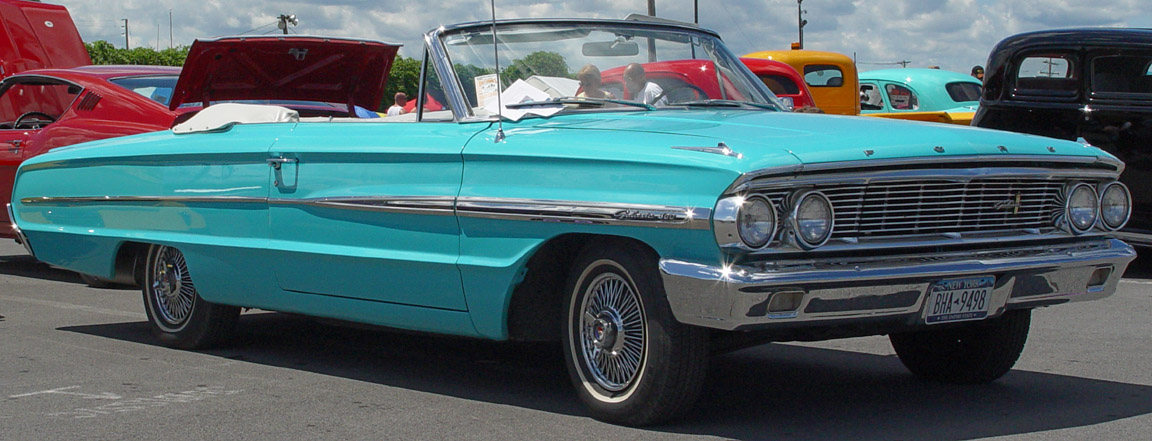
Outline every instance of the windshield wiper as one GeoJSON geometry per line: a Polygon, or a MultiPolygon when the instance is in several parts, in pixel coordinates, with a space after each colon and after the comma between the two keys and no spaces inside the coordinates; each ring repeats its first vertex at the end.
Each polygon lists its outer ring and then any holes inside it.
{"type": "Polygon", "coordinates": [[[705,100],[700,100],[677,103],[676,105],[695,107],[729,107],[733,108],[746,107],[750,107],[777,111],[781,110],[777,106],[770,104],[757,103],[742,101],[719,99],[709,99],[705,100]]]}
{"type": "Polygon", "coordinates": [[[505,107],[511,109],[530,107],[549,106],[569,104],[580,105],[595,105],[602,107],[609,103],[644,108],[648,110],[656,110],[655,106],[639,102],[615,99],[590,98],[584,97],[567,97],[563,98],[550,98],[546,100],[538,100],[507,104],[505,107]]]}

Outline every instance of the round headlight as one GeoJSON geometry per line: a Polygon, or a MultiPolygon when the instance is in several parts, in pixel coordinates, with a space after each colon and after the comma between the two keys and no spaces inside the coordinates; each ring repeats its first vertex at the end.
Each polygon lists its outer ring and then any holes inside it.
{"type": "Polygon", "coordinates": [[[750,197],[745,199],[739,211],[737,225],[738,230],[741,240],[751,248],[759,248],[765,246],[771,241],[776,229],[776,213],[771,203],[763,197],[750,197]]]}
{"type": "Polygon", "coordinates": [[[1130,195],[1126,187],[1122,183],[1114,182],[1105,187],[1100,196],[1100,218],[1104,226],[1110,230],[1116,230],[1122,228],[1128,220],[1131,213],[1131,202],[1130,195]]]}
{"type": "Polygon", "coordinates": [[[1068,194],[1066,210],[1069,224],[1074,232],[1079,233],[1086,232],[1094,226],[1097,220],[1099,203],[1096,193],[1091,186],[1082,183],[1074,186],[1068,194]]]}
{"type": "Polygon", "coordinates": [[[802,195],[796,203],[793,214],[793,226],[799,243],[806,247],[814,248],[823,245],[830,238],[833,228],[833,209],[831,203],[826,196],[818,192],[809,192],[802,195]]]}

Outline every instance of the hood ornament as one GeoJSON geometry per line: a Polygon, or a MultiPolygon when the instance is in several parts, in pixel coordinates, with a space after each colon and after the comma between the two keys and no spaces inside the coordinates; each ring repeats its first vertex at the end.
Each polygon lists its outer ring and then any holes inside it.
{"type": "Polygon", "coordinates": [[[703,152],[708,153],[718,154],[726,156],[734,157],[738,159],[742,159],[743,155],[730,149],[724,142],[719,142],[716,147],[704,147],[682,146],[674,146],[670,148],[674,149],[703,152]]]}

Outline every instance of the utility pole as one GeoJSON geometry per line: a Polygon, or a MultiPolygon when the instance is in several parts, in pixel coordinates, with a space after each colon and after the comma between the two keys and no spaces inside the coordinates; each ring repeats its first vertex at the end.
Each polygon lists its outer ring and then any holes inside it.
{"type": "Polygon", "coordinates": [[[797,0],[798,8],[798,48],[803,50],[804,46],[803,29],[808,22],[802,17],[807,11],[802,9],[802,4],[803,0],[797,0]]]}
{"type": "Polygon", "coordinates": [[[699,24],[698,5],[698,0],[693,0],[694,6],[694,24],[699,24]]]}
{"type": "Polygon", "coordinates": [[[656,16],[656,11],[655,0],[648,0],[647,4],[648,6],[648,15],[653,17],[656,16]]]}
{"type": "Polygon", "coordinates": [[[174,48],[173,27],[172,10],[171,7],[169,11],[170,25],[170,49],[174,48]]]}
{"type": "Polygon", "coordinates": [[[908,60],[902,60],[898,62],[898,63],[902,65],[902,68],[907,68],[907,65],[912,61],[908,60]]]}
{"type": "Polygon", "coordinates": [[[124,18],[126,19],[122,19],[123,23],[125,40],[125,49],[130,49],[129,44],[129,34],[128,19],[124,18]]]}

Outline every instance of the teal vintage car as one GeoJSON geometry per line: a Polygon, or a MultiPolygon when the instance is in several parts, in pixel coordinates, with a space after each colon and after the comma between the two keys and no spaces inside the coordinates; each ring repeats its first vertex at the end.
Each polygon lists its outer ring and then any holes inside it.
{"type": "Polygon", "coordinates": [[[887,69],[861,72],[859,76],[860,88],[861,114],[869,116],[969,125],[979,104],[982,82],[970,75],[937,69],[917,68],[887,69]]]}
{"type": "Polygon", "coordinates": [[[10,210],[22,240],[38,259],[57,266],[110,278],[127,273],[141,282],[148,320],[161,341],[177,348],[199,348],[225,341],[242,308],[259,308],[482,339],[560,341],[577,394],[596,418],[623,424],[650,424],[683,415],[702,392],[710,354],[755,342],[810,340],[888,334],[900,359],[918,376],[955,383],[987,383],[1008,372],[1023,349],[1033,308],[1110,296],[1135,252],[1107,233],[1123,225],[1131,203],[1116,179],[1124,164],[1096,148],[1066,141],[986,130],[851,117],[790,113],[713,33],[690,25],[636,20],[516,20],[440,27],[426,34],[416,112],[378,119],[303,117],[286,108],[218,103],[168,131],[60,148],[29,160],[19,168],[10,210]],[[697,59],[709,75],[658,83],[644,77],[645,64],[697,59]],[[623,67],[624,89],[605,95],[591,72],[623,67]]]}

